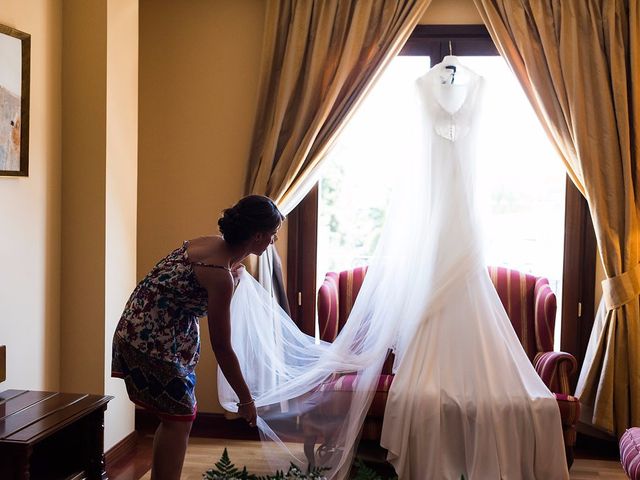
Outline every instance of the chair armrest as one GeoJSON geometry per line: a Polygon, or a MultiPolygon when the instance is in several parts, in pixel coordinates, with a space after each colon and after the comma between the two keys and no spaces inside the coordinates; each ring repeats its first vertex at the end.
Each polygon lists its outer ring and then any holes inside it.
{"type": "Polygon", "coordinates": [[[553,393],[557,393],[570,395],[569,377],[577,368],[577,361],[571,354],[564,352],[539,352],[534,359],[534,366],[536,371],[547,386],[553,393]]]}
{"type": "Polygon", "coordinates": [[[317,302],[318,322],[320,337],[321,340],[331,342],[336,338],[339,328],[339,301],[338,278],[337,274],[330,272],[326,276],[318,292],[317,302]]]}
{"type": "Polygon", "coordinates": [[[539,277],[536,282],[534,288],[534,321],[537,352],[547,352],[553,350],[553,345],[555,322],[557,306],[557,301],[555,293],[551,289],[547,279],[543,277],[539,277]]]}

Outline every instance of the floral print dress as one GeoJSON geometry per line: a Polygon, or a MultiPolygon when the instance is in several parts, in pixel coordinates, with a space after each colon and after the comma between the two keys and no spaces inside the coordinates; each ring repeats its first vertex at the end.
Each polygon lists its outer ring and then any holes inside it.
{"type": "Polygon", "coordinates": [[[193,265],[229,269],[216,265],[190,262],[187,253],[188,241],[159,261],[134,290],[129,299],[114,334],[112,360],[112,376],[124,379],[130,399],[135,403],[164,417],[175,419],[194,420],[197,404],[194,391],[195,385],[195,367],[199,359],[200,341],[198,317],[207,315],[207,291],[197,282],[193,265]]]}

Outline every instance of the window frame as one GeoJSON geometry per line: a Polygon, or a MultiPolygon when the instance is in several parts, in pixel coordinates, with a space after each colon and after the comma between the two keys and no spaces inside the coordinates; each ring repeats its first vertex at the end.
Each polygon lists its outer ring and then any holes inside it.
{"type": "MultiPolygon", "coordinates": [[[[562,313],[561,338],[561,349],[575,356],[580,367],[583,361],[594,318],[596,243],[594,230],[586,200],[567,176],[565,202],[565,225],[562,305],[557,305],[562,313]]],[[[289,216],[287,283],[288,298],[292,309],[292,317],[304,332],[313,335],[315,330],[317,239],[318,205],[318,184],[289,216]]],[[[451,53],[462,56],[490,56],[499,54],[484,25],[418,25],[398,55],[429,55],[435,64],[451,53]]],[[[575,374],[572,383],[574,388],[577,378],[575,374]]]]}

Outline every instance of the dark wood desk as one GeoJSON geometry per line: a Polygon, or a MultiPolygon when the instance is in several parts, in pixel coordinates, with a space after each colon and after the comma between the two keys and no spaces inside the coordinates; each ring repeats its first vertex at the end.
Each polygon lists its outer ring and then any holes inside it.
{"type": "Polygon", "coordinates": [[[107,480],[103,451],[104,413],[108,402],[114,397],[94,395],[21,390],[7,390],[0,393],[0,479],[5,480],[50,480],[83,478],[107,480]]]}

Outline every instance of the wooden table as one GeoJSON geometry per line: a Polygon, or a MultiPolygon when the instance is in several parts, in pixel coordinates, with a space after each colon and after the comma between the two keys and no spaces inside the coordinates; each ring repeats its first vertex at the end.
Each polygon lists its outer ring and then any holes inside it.
{"type": "Polygon", "coordinates": [[[103,451],[104,413],[108,403],[113,397],[96,395],[20,390],[7,390],[0,393],[0,480],[39,480],[78,479],[82,478],[107,480],[103,451]]]}

